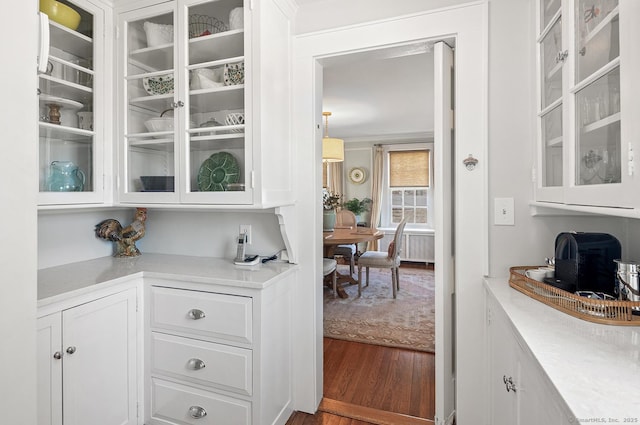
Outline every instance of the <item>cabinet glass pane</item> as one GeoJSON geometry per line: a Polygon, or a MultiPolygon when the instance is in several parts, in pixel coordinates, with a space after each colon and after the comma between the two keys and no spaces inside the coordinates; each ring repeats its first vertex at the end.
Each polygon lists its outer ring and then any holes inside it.
{"type": "Polygon", "coordinates": [[[245,93],[243,8],[241,0],[222,0],[189,7],[188,62],[184,73],[189,76],[189,84],[187,136],[188,168],[187,192],[210,191],[245,191],[244,159],[245,155],[245,93]]]}
{"type": "Polygon", "coordinates": [[[542,110],[561,97],[562,93],[562,68],[563,62],[558,59],[558,55],[562,50],[562,20],[558,19],[553,25],[540,44],[540,56],[542,75],[541,74],[542,100],[542,110]]]}
{"type": "Polygon", "coordinates": [[[621,183],[621,151],[620,120],[620,78],[619,67],[610,72],[578,92],[576,96],[577,153],[576,185],[617,183],[621,183]]]}
{"type": "Polygon", "coordinates": [[[126,192],[173,192],[175,188],[175,151],[174,142],[177,119],[174,115],[174,96],[175,80],[173,59],[175,42],[173,13],[169,12],[160,15],[127,22],[127,64],[125,77],[127,106],[126,123],[127,176],[126,182],[126,192]]]}
{"type": "Polygon", "coordinates": [[[618,0],[577,0],[576,5],[576,55],[576,82],[581,81],[611,61],[619,56],[619,35],[618,0]]]}
{"type": "Polygon", "coordinates": [[[540,31],[542,31],[548,26],[552,19],[555,15],[560,9],[561,5],[561,0],[540,0],[540,14],[541,18],[540,23],[541,26],[540,31]]]}
{"type": "Polygon", "coordinates": [[[94,16],[76,5],[63,0],[61,2],[71,7],[81,15],[81,22],[77,29],[73,30],[51,21],[49,25],[50,51],[46,72],[39,75],[38,97],[39,101],[39,191],[44,192],[94,192],[95,135],[93,126],[94,92],[93,88],[94,72],[93,68],[94,46],[93,38],[94,16]]]}
{"type": "Polygon", "coordinates": [[[563,182],[563,150],[562,127],[562,105],[556,107],[542,117],[542,178],[542,186],[547,187],[562,186],[563,182]]]}

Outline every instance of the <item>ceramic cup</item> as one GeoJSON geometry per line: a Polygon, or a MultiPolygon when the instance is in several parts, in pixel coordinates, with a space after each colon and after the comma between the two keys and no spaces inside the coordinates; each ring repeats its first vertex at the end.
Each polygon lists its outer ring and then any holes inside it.
{"type": "Polygon", "coordinates": [[[541,270],[545,271],[545,277],[548,278],[553,278],[555,274],[555,269],[551,267],[542,267],[538,269],[541,270]]]}
{"type": "Polygon", "coordinates": [[[546,271],[542,269],[529,269],[525,271],[525,275],[529,278],[538,281],[543,281],[546,275],[546,271]]]}

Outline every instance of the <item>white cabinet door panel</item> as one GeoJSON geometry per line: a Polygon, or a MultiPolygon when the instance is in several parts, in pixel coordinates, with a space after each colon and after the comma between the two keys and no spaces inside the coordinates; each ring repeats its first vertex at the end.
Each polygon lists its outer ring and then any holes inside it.
{"type": "Polygon", "coordinates": [[[63,387],[64,419],[65,425],[86,425],[88,421],[93,425],[132,425],[137,422],[136,389],[136,291],[133,289],[110,296],[64,311],[62,317],[64,361],[64,383],[63,387]]]}
{"type": "Polygon", "coordinates": [[[57,358],[56,352],[61,356],[62,339],[61,328],[61,313],[56,313],[38,319],[36,364],[37,370],[37,405],[38,411],[37,420],[38,425],[62,425],[62,358],[57,358]]]}

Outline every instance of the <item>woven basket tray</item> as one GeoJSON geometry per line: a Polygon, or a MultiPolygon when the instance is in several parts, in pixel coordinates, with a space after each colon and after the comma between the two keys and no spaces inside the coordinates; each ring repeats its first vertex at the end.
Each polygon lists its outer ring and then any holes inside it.
{"type": "Polygon", "coordinates": [[[640,316],[632,314],[633,309],[640,310],[640,302],[624,301],[612,300],[614,301],[592,299],[580,296],[529,278],[523,274],[526,269],[541,267],[542,266],[519,266],[510,268],[509,286],[541,302],[570,315],[591,322],[613,325],[640,326],[640,316]]]}

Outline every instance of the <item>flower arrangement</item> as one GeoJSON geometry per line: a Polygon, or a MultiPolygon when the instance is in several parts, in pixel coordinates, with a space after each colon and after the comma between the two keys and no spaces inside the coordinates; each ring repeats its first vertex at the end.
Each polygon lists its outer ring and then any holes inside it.
{"type": "Polygon", "coordinates": [[[323,188],[323,210],[334,210],[341,205],[341,196],[327,190],[323,188]]]}

